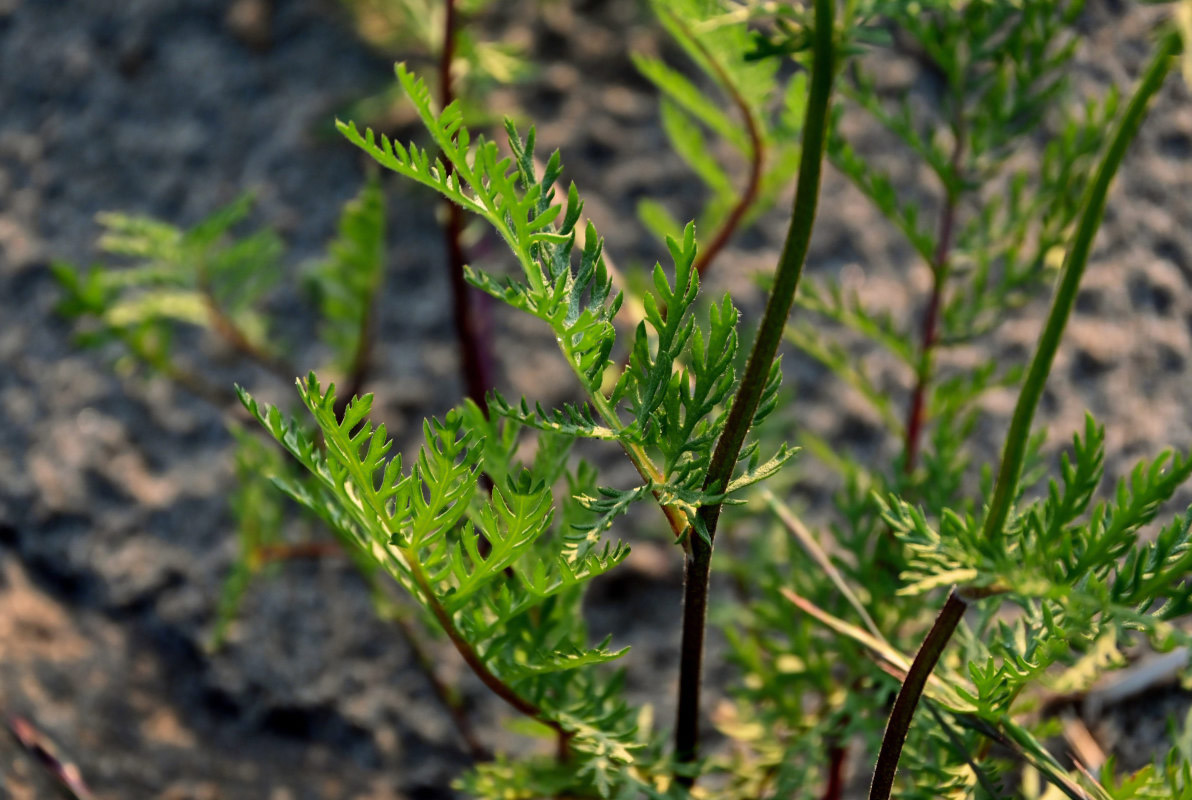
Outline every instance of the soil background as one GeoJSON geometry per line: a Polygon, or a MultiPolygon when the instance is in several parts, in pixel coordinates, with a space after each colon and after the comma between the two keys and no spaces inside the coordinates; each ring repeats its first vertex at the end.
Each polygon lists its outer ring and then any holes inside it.
{"type": "MultiPolygon", "coordinates": [[[[252,587],[228,647],[206,653],[217,597],[237,547],[225,500],[232,484],[231,441],[219,411],[161,380],[125,379],[114,372],[111,351],[79,351],[54,307],[59,295],[48,266],[56,259],[83,265],[97,258],[95,213],[123,209],[188,226],[251,187],[258,197],[254,221],[282,231],[294,274],[323,251],[343,202],[362,184],[366,161],[329,128],[334,114],[390,82],[393,62],[362,45],[341,9],[329,0],[274,0],[259,27],[242,24],[243,0],[0,0],[0,714],[31,720],[82,773],[99,798],[442,798],[467,759],[400,638],[373,617],[364,588],[344,559],[294,563],[252,587]]],[[[1186,84],[1170,79],[1124,166],[1040,418],[1054,450],[1080,428],[1086,407],[1107,427],[1111,477],[1165,446],[1188,450],[1192,437],[1192,106],[1186,84]]],[[[667,201],[681,218],[696,211],[699,186],[667,148],[654,92],[630,64],[629,51],[673,53],[644,8],[631,1],[538,4],[522,0],[494,16],[492,35],[523,43],[539,68],[535,78],[500,95],[494,107],[536,121],[543,150],[558,147],[618,265],[628,272],[663,255],[635,218],[634,203],[645,195],[667,201]]],[[[379,311],[378,411],[402,443],[413,444],[424,416],[441,413],[460,397],[441,240],[428,194],[390,179],[391,260],[379,311]]],[[[594,589],[592,627],[635,647],[628,660],[633,692],[658,702],[660,721],[670,717],[680,579],[678,554],[646,535],[627,570],[594,589]]],[[[845,272],[858,289],[904,317],[918,313],[928,273],[865,200],[829,170],[808,268],[811,276],[845,272]]],[[[1075,81],[1085,91],[1130,86],[1146,58],[1155,9],[1105,0],[1089,0],[1075,81]]],[[[839,444],[890,454],[873,415],[806,359],[787,354],[788,384],[795,388],[790,414],[839,444]]],[[[504,389],[545,401],[570,397],[570,380],[547,338],[530,321],[498,313],[496,339],[504,389]]],[[[1095,732],[1130,765],[1146,763],[1165,733],[1165,712],[1188,707],[1178,688],[1163,688],[1107,712],[1095,732]]],[[[732,242],[713,276],[714,289],[732,288],[750,314],[759,304],[751,275],[772,267],[786,223],[778,211],[732,242]]],[[[0,732],[0,799],[55,797],[49,774],[5,732],[0,732]]],[[[196,340],[194,346],[222,376],[251,386],[275,403],[290,387],[242,367],[216,346],[196,340]]],[[[990,346],[1004,358],[1024,360],[1038,335],[1042,304],[1010,320],[990,346]]],[[[931,187],[876,131],[859,130],[865,154],[884,161],[899,181],[931,187]]],[[[801,466],[799,500],[813,520],[825,514],[831,483],[801,466]]],[[[487,740],[502,737],[499,710],[482,689],[461,678],[487,740]]],[[[993,455],[1013,398],[994,396],[980,445],[993,455]]],[[[916,91],[914,72],[893,64],[882,80],[916,91]]],[[[319,352],[296,346],[291,361],[317,364],[319,352]]],[[[441,668],[449,679],[461,670],[445,649],[441,668]]],[[[499,250],[482,242],[474,255],[499,261],[499,250]]],[[[278,311],[295,306],[296,296],[281,296],[278,311]]],[[[309,320],[292,319],[295,341],[309,320]]],[[[712,684],[727,673],[713,664],[712,684]]]]}

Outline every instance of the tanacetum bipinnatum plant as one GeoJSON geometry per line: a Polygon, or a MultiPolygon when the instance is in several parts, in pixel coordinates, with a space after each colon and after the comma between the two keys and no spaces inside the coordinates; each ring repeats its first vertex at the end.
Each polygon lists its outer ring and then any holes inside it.
{"type": "MultiPolygon", "coordinates": [[[[530,757],[502,754],[499,742],[471,743],[478,762],[456,785],[473,797],[843,797],[848,773],[871,775],[870,798],[1192,798],[1192,755],[1185,739],[1138,774],[1069,766],[1043,744],[1057,727],[1039,708],[1047,697],[1081,692],[1126,661],[1122,651],[1141,640],[1162,651],[1189,643],[1192,518],[1187,511],[1141,536],[1192,472],[1192,455],[1165,452],[1141,463],[1111,491],[1102,492],[1105,431],[1090,417],[1053,469],[1042,458],[1032,421],[1080,285],[1117,169],[1182,49],[1177,25],[1158,28],[1139,84],[1122,97],[1076,98],[1064,79],[1076,47],[1077,0],[890,2],[859,0],[749,6],[711,0],[656,0],[656,13],[711,88],[656,60],[639,59],[639,68],[663,93],[663,128],[710,191],[698,227],[649,202],[639,212],[667,244],[648,293],[628,297],[604,261],[603,244],[557,154],[536,159],[534,133],[507,123],[503,144],[469,133],[459,103],[436,104],[426,83],[401,64],[396,78],[428,131],[427,144],[403,144],[345,122],[338,129],[383,168],[424,186],[491,226],[517,260],[512,275],[467,267],[469,284],[535,318],[552,333],[584,399],[555,408],[493,391],[425,424],[423,447],[406,461],[372,415],[372,395],[346,397],[312,373],[297,382],[308,416],[296,420],[239,389],[243,404],[300,468],[263,449],[242,451],[241,518],[263,537],[278,528],[277,517],[252,511],[262,474],[335,532],[386,603],[385,578],[402,588],[417,612],[392,611],[410,634],[416,623],[442,631],[472,673],[549,745],[530,757]],[[634,504],[654,505],[685,570],[676,720],[654,728],[650,709],[631,706],[622,693],[623,671],[635,665],[612,631],[588,632],[580,609],[586,589],[628,555],[617,533],[634,504]],[[901,321],[867,308],[838,283],[801,281],[826,161],[836,166],[885,216],[932,276],[917,319],[901,321]],[[779,347],[787,340],[869,401],[901,453],[888,464],[867,463],[820,440],[779,407],[779,347]],[[760,318],[743,323],[731,297],[702,298],[700,281],[734,233],[770,207],[793,179],[794,207],[760,318]],[[1042,295],[1051,302],[1035,351],[1026,363],[949,367],[949,349],[985,341],[1009,312],[1042,295]],[[713,571],[737,577],[738,596],[715,601],[741,681],[715,688],[723,747],[701,747],[701,721],[710,713],[701,674],[713,571]],[[867,159],[844,133],[842,114],[865,114],[903,144],[934,182],[912,196],[867,159]],[[836,469],[842,478],[831,529],[812,531],[785,501],[798,443],[810,452],[801,469],[836,469]],[[869,53],[890,47],[915,60],[940,84],[939,105],[926,111],[876,90],[869,53]],[[983,393],[997,386],[1018,392],[998,460],[979,464],[972,443],[983,393]],[[571,448],[581,438],[624,452],[640,478],[632,488],[610,488],[571,448]],[[854,345],[882,349],[904,371],[906,396],[892,396],[854,355],[854,345]],[[1043,148],[1038,163],[1024,169],[1009,156],[1026,141],[1043,148]],[[739,153],[744,180],[711,154],[739,153]]],[[[237,305],[223,305],[221,293],[261,280],[237,258],[275,249],[268,237],[217,246],[236,213],[227,212],[189,232],[113,216],[109,245],[150,262],[140,272],[64,274],[74,309],[90,313],[137,358],[183,380],[158,321],[165,314],[211,326],[276,365],[267,329],[251,315],[252,292],[234,289],[237,305]]],[[[360,324],[383,237],[373,183],[347,212],[318,293],[343,374],[368,333],[360,324]]]]}
{"type": "MultiPolygon", "coordinates": [[[[101,251],[134,262],[125,270],[97,266],[82,274],[70,264],[55,264],[55,273],[66,295],[59,310],[80,322],[79,342],[90,346],[120,344],[119,368],[124,374],[145,372],[165,377],[222,410],[238,401],[227,381],[212,377],[210,367],[175,343],[184,328],[200,327],[234,354],[239,375],[262,369],[289,382],[297,371],[282,354],[290,349],[266,309],[281,276],[282,242],[269,230],[241,234],[253,206],[250,192],[188,230],[150,218],[120,214],[101,214],[101,251]]],[[[323,366],[338,378],[347,396],[363,393],[373,377],[377,298],[382,291],[387,257],[385,195],[374,175],[357,196],[344,206],[337,236],[328,245],[326,257],[303,272],[303,291],[317,318],[318,342],[329,357],[323,366]]],[[[467,23],[484,11],[489,1],[427,3],[423,0],[344,0],[371,45],[433,64],[440,101],[446,105],[459,96],[473,122],[490,118],[482,109],[483,87],[522,75],[518,59],[507,47],[479,42],[467,23]]],[[[211,644],[221,646],[253,577],[286,561],[335,555],[341,550],[304,524],[296,525],[267,477],[283,467],[275,447],[256,437],[242,435],[243,418],[227,423],[236,443],[237,487],[229,500],[237,525],[239,553],[221,596],[211,644]]],[[[492,380],[492,358],[484,318],[463,278],[465,221],[458,207],[444,201],[443,232],[463,377],[469,396],[482,403],[492,380]]],[[[370,578],[378,614],[395,620],[422,663],[429,665],[430,658],[398,605],[370,578]]],[[[352,109],[367,116],[379,113],[374,101],[363,101],[352,109]]],[[[370,559],[354,559],[368,576],[377,571],[370,559]]],[[[474,754],[480,752],[465,724],[461,733],[474,754]]],[[[439,685],[437,692],[446,699],[456,694],[439,685]]],[[[399,91],[388,92],[386,103],[398,100],[399,91]]]]}

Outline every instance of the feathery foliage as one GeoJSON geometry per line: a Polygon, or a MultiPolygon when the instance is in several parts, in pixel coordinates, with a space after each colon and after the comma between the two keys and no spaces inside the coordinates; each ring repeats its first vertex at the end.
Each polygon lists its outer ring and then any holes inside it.
{"type": "MultiPolygon", "coordinates": [[[[1192,747],[1184,732],[1163,761],[1136,773],[1072,769],[1043,744],[1058,731],[1047,701],[1085,692],[1142,646],[1166,651],[1189,642],[1192,510],[1155,522],[1192,476],[1192,455],[1164,452],[1142,461],[1107,493],[1105,432],[1092,418],[1054,460],[1030,424],[1100,224],[1113,174],[1180,49],[1177,34],[1164,29],[1140,85],[1123,105],[1115,92],[1080,98],[1067,81],[1078,45],[1079,0],[816,1],[808,5],[655,0],[657,18],[689,61],[686,72],[649,56],[635,62],[661,95],[660,127],[705,189],[696,223],[681,224],[659,201],[642,202],[639,217],[667,246],[638,297],[620,284],[558,152],[537,159],[535,132],[506,121],[503,143],[471,133],[464,100],[438,107],[426,82],[399,63],[396,81],[428,133],[425,142],[402,143],[350,121],[336,126],[382,168],[433,191],[490,227],[514,256],[512,274],[468,265],[468,283],[544,325],[574,377],[580,398],[551,407],[537,397],[473,396],[423,427],[421,448],[403,459],[370,393],[340,397],[313,372],[297,381],[304,422],[236,387],[245,409],[290,458],[239,431],[237,511],[242,552],[221,604],[222,629],[292,515],[264,492],[264,477],[335,534],[379,600],[397,586],[421,625],[440,631],[476,679],[521,717],[511,728],[553,743],[553,750],[480,759],[455,785],[476,797],[842,797],[848,769],[863,773],[876,755],[872,797],[1186,798],[1192,790],[1192,747]],[[638,504],[659,506],[687,569],[674,745],[625,691],[628,651],[606,630],[590,636],[583,612],[588,589],[626,561],[625,517],[638,504]],[[824,157],[874,205],[929,279],[912,315],[873,303],[844,281],[824,276],[799,286],[824,157]],[[772,207],[798,175],[791,227],[758,331],[728,296],[701,298],[701,280],[734,234],[772,207]],[[875,450],[859,454],[826,440],[780,408],[780,337],[866,403],[879,430],[875,450]],[[714,565],[736,588],[707,609],[740,676],[713,717],[730,746],[697,752],[706,584],[714,565]],[[948,356],[974,348],[1045,295],[1054,302],[1030,365],[948,356]],[[814,531],[788,506],[796,441],[840,480],[830,523],[814,531]],[[979,443],[987,393],[1019,393],[1000,465],[979,443]],[[574,446],[623,450],[638,478],[612,487],[574,446]],[[897,148],[901,163],[874,157],[853,121],[868,120],[897,148]],[[891,86],[882,66],[895,58],[911,64],[932,89],[891,86]],[[1015,156],[1033,147],[1037,164],[1015,156]]],[[[248,358],[286,374],[264,313],[281,245],[271,234],[229,235],[249,211],[243,199],[187,232],[146,218],[104,217],[106,250],[135,260],[127,270],[57,268],[70,314],[88,319],[91,341],[121,341],[127,353],[191,387],[201,386],[168,346],[179,323],[207,328],[248,358]]],[[[371,310],[384,275],[387,213],[376,178],[345,209],[328,256],[309,276],[332,371],[352,376],[369,353],[371,310]]]]}
{"type": "Polygon", "coordinates": [[[201,327],[221,335],[233,347],[272,363],[271,337],[260,304],[279,277],[278,264],[282,246],[276,235],[266,229],[235,240],[228,233],[248,216],[253,198],[246,194],[187,230],[145,217],[113,213],[99,214],[98,221],[104,230],[98,245],[104,252],[133,262],[127,268],[116,270],[95,266],[81,273],[69,264],[56,263],[53,270],[66,295],[59,308],[62,313],[85,322],[78,339],[82,344],[97,345],[113,341],[121,342],[130,357],[169,374],[176,359],[171,346],[178,325],[201,327]]]}
{"type": "Polygon", "coordinates": [[[328,245],[328,258],[313,270],[309,280],[312,291],[317,299],[323,321],[321,338],[332,350],[334,368],[341,374],[351,374],[357,360],[367,351],[373,300],[378,293],[383,276],[386,252],[385,201],[379,180],[373,178],[368,181],[358,196],[345,205],[339,223],[339,236],[328,245]]]}
{"type": "MultiPolygon", "coordinates": [[[[223,409],[237,397],[210,375],[214,366],[189,354],[187,331],[198,329],[238,356],[234,367],[244,380],[258,369],[288,377],[293,369],[282,354],[291,348],[278,335],[270,313],[273,291],[281,278],[282,241],[272,230],[261,230],[236,236],[252,209],[252,195],[244,195],[187,230],[148,217],[102,213],[97,220],[105,230],[98,243],[103,252],[130,263],[124,266],[95,265],[84,272],[65,262],[52,265],[64,295],[58,311],[77,322],[79,342],[115,352],[118,368],[127,373],[139,368],[151,374],[160,374],[223,409]]],[[[378,181],[372,180],[344,207],[339,234],[328,244],[328,256],[307,274],[307,285],[320,317],[320,344],[332,353],[331,369],[345,375],[368,355],[372,306],[383,282],[385,253],[384,198],[378,181]]],[[[223,642],[251,580],[275,561],[322,552],[307,536],[282,535],[293,528],[280,496],[267,485],[266,475],[289,472],[276,453],[247,435],[238,421],[227,421],[236,442],[237,491],[229,498],[238,536],[237,556],[219,602],[211,639],[214,646],[223,642]]],[[[372,571],[367,561],[355,561],[364,571],[372,571]]]]}

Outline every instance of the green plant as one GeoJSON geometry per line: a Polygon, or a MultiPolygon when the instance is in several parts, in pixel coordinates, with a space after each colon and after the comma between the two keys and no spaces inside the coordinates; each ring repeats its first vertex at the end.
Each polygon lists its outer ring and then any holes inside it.
{"type": "MultiPolygon", "coordinates": [[[[484,25],[462,24],[460,18],[469,21],[491,17],[494,4],[489,0],[455,0],[451,4],[439,0],[342,0],[342,5],[351,17],[361,38],[386,57],[400,57],[435,71],[432,85],[440,94],[448,84],[451,92],[459,95],[468,123],[476,125],[493,119],[491,110],[486,105],[486,96],[493,87],[523,80],[532,72],[532,66],[519,47],[506,42],[489,40],[482,35],[484,25]],[[443,71],[445,62],[450,71],[445,80],[443,71]]],[[[377,121],[391,117],[400,106],[400,91],[388,88],[383,92],[360,100],[351,107],[352,116],[377,121]]]]}
{"type": "MultiPolygon", "coordinates": [[[[240,358],[239,368],[260,367],[288,381],[297,371],[280,354],[293,348],[277,339],[268,305],[281,276],[282,241],[270,230],[238,235],[253,206],[248,192],[188,230],[152,218],[113,213],[99,215],[101,252],[135,262],[125,270],[97,264],[84,272],[62,262],[52,267],[66,296],[59,311],[80,322],[76,340],[86,346],[120,345],[117,369],[128,376],[141,371],[165,377],[220,408],[237,401],[226,380],[210,377],[210,366],[191,356],[190,338],[178,347],[175,340],[186,328],[199,327],[240,358]]],[[[300,281],[318,320],[319,340],[329,358],[323,369],[333,370],[350,396],[363,392],[372,377],[375,301],[383,287],[386,259],[386,202],[379,180],[373,175],[357,197],[346,204],[326,257],[306,271],[300,281]]],[[[440,99],[449,103],[459,94],[471,120],[481,122],[483,89],[523,74],[513,50],[497,43],[482,43],[461,20],[483,13],[486,2],[444,3],[433,7],[417,0],[344,0],[364,37],[375,47],[435,61],[440,99]]],[[[221,599],[212,644],[220,646],[252,576],[282,560],[323,557],[340,551],[306,532],[285,537],[290,521],[265,477],[279,467],[276,457],[239,431],[240,420],[228,424],[238,443],[236,459],[239,488],[230,500],[239,532],[239,554],[221,599]]],[[[447,202],[443,228],[463,380],[471,397],[481,404],[492,379],[492,358],[482,311],[463,280],[464,222],[457,208],[447,202]]],[[[377,594],[379,614],[392,618],[393,605],[377,594]]],[[[366,100],[353,109],[371,115],[376,104],[366,100]]]]}
{"type": "MultiPolygon", "coordinates": [[[[493,86],[512,83],[525,77],[531,69],[516,47],[500,42],[487,41],[477,35],[477,26],[469,23],[491,11],[491,0],[342,0],[363,39],[388,56],[433,65],[432,85],[442,106],[458,101],[464,120],[474,128],[491,125],[494,117],[485,105],[486,94],[493,86]]],[[[461,374],[469,398],[484,407],[486,390],[494,384],[495,374],[486,304],[464,281],[466,219],[456,205],[444,200],[443,230],[461,374]]],[[[388,119],[400,104],[400,95],[395,87],[353,104],[348,115],[371,120],[388,119]]],[[[344,391],[347,398],[363,391],[368,376],[365,361],[359,363],[344,391]]]]}
{"type": "MultiPolygon", "coordinates": [[[[236,394],[209,375],[215,366],[196,356],[184,332],[195,327],[217,338],[243,365],[287,379],[294,370],[280,354],[290,349],[279,337],[268,309],[269,297],[281,277],[282,241],[266,229],[236,236],[251,211],[252,197],[247,194],[187,230],[149,218],[115,214],[100,214],[99,221],[105,230],[98,243],[103,252],[132,261],[123,270],[100,264],[82,272],[63,262],[53,268],[65,295],[58,310],[77,321],[77,342],[92,347],[118,347],[117,369],[130,375],[142,372],[164,376],[222,409],[236,402],[236,394]]],[[[372,307],[382,279],[385,255],[384,202],[378,180],[373,179],[344,207],[338,236],[329,244],[327,257],[307,271],[304,280],[311,305],[318,311],[320,339],[329,357],[326,368],[343,377],[358,374],[369,356],[372,307]]],[[[285,512],[265,476],[285,468],[276,451],[242,431],[242,419],[229,425],[237,440],[238,488],[231,500],[240,534],[240,554],[223,597],[215,637],[217,644],[234,614],[248,578],[276,560],[317,554],[321,549],[308,538],[285,538],[285,512]]]]}
{"type": "MultiPolygon", "coordinates": [[[[548,326],[585,399],[556,408],[492,392],[424,425],[425,442],[407,468],[382,424],[371,422],[372,396],[345,397],[311,373],[297,382],[312,428],[238,390],[246,408],[303,470],[245,458],[245,481],[266,471],[286,494],[333,530],[372,581],[385,574],[413,600],[420,622],[441,631],[477,678],[526,721],[520,730],[552,741],[551,753],[483,760],[458,781],[461,790],[483,797],[842,796],[846,760],[877,759],[870,797],[1019,797],[1038,797],[1032,775],[1072,798],[1189,797],[1192,785],[1185,735],[1160,765],[1129,776],[1067,769],[1042,743],[1055,726],[1038,709],[1043,691],[1079,691],[1124,662],[1121,650],[1137,636],[1164,650],[1190,641],[1175,620],[1191,612],[1192,523],[1181,513],[1149,539],[1140,534],[1192,473],[1192,457],[1165,453],[1142,463],[1103,501],[1104,433],[1091,417],[1051,479],[1032,422],[1123,156],[1181,48],[1176,31],[1163,29],[1141,82],[1120,110],[1115,97],[1078,103],[1064,82],[1080,3],[1049,0],[900,3],[816,0],[811,8],[677,1],[657,4],[664,25],[742,117],[739,127],[692,81],[652,60],[638,65],[665,93],[664,127],[709,188],[707,245],[656,206],[644,205],[642,217],[665,238],[670,266],[653,268],[651,291],[625,302],[573,183],[563,191],[561,156],[535,161],[535,135],[506,123],[507,150],[468,131],[459,102],[436,104],[427,85],[401,64],[396,75],[431,138],[406,145],[345,122],[339,130],[380,164],[482,218],[508,246],[519,267],[511,276],[468,267],[469,283],[548,326]],[[686,565],[678,701],[672,742],[624,698],[612,637],[590,638],[580,609],[586,587],[621,563],[629,549],[611,533],[634,503],[656,504],[686,565]],[[800,281],[815,220],[825,157],[869,197],[931,271],[918,326],[868,308],[837,283],[800,281]],[[899,450],[887,466],[838,452],[779,410],[779,349],[784,337],[871,403],[899,450]],[[792,174],[798,176],[788,232],[750,346],[730,297],[703,301],[699,282],[735,229],[765,208],[792,174]],[[715,719],[732,748],[700,752],[701,674],[713,566],[737,577],[737,600],[714,606],[743,679],[715,719]],[[920,225],[926,212],[849,142],[840,119],[846,106],[881,123],[937,180],[934,233],[920,225]],[[947,367],[947,351],[982,339],[1055,280],[1050,311],[1030,365],[947,367]],[[818,464],[842,475],[835,525],[813,533],[766,482],[792,460],[791,427],[818,464]],[[882,97],[861,55],[891,46],[939,78],[941,103],[930,117],[882,97]],[[1017,404],[997,464],[973,465],[981,395],[994,386],[1018,390],[1017,404]],[[580,438],[622,449],[641,479],[632,489],[602,486],[596,469],[571,453],[580,438]],[[854,357],[858,342],[883,349],[909,376],[905,410],[854,357]],[[697,122],[745,155],[747,179],[739,192],[693,131],[697,122]],[[1028,137],[1044,138],[1039,166],[1020,170],[1007,156],[1028,137]],[[618,350],[618,328],[629,319],[631,333],[618,350]],[[790,59],[797,78],[778,80],[790,59]],[[765,180],[766,152],[779,157],[765,180]]],[[[372,207],[366,195],[346,217],[334,262],[322,304],[347,363],[368,338],[361,308],[378,228],[350,216],[372,207]]],[[[112,322],[117,298],[63,271],[74,297],[147,362],[172,365],[112,322]]]]}

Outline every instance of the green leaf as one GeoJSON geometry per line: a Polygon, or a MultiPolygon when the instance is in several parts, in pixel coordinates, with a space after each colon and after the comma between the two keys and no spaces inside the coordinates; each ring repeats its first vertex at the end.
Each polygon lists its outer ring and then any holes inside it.
{"type": "Polygon", "coordinates": [[[695,120],[679,109],[677,105],[664,99],[661,106],[663,128],[676,152],[692,169],[700,178],[714,195],[735,195],[734,187],[728,176],[713,156],[710,148],[695,120]]]}
{"type": "Polygon", "coordinates": [[[385,259],[385,199],[379,180],[374,177],[369,180],[354,199],[345,205],[339,220],[337,237],[328,245],[328,257],[312,272],[311,281],[321,312],[320,336],[334,354],[336,368],[343,374],[351,372],[366,337],[372,334],[369,324],[373,299],[380,288],[384,273],[385,259]]]}

